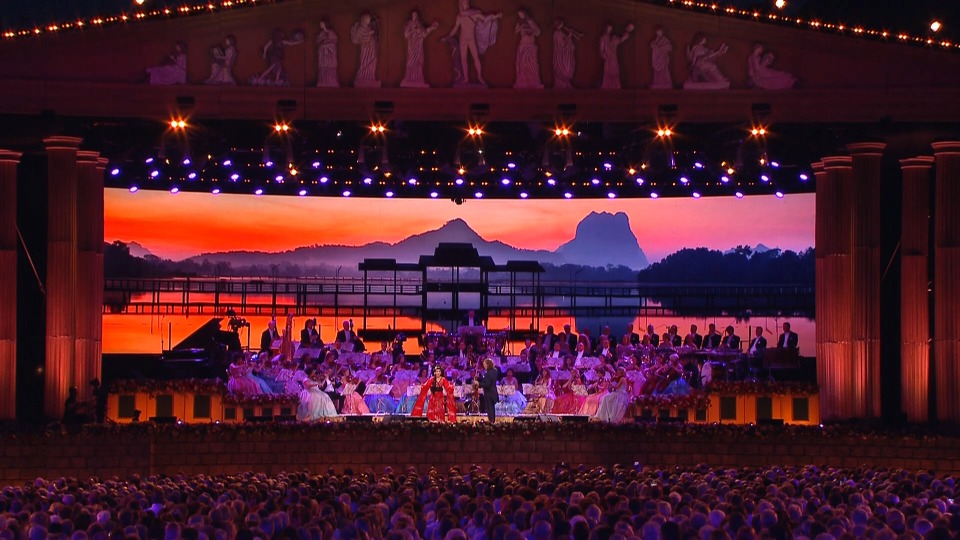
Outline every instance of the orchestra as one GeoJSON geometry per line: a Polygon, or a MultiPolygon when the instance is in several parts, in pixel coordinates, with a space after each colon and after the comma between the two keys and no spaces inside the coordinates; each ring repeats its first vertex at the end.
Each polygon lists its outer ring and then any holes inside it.
{"type": "MultiPolygon", "coordinates": [[[[314,318],[306,321],[298,341],[291,340],[292,320],[289,316],[281,339],[272,320],[262,340],[271,347],[258,356],[249,352],[236,357],[228,370],[230,391],[245,394],[298,392],[304,389],[305,373],[310,370],[310,391],[321,392],[334,404],[337,414],[410,414],[414,409],[425,415],[431,396],[438,400],[428,417],[442,422],[463,413],[483,413],[492,418],[522,414],[574,414],[617,419],[622,411],[608,409],[624,402],[621,398],[605,400],[607,407],[600,411],[600,401],[613,390],[630,396],[686,394],[715,380],[737,380],[756,374],[767,346],[763,327],[754,327],[745,350],[733,325],[728,325],[721,336],[712,322],[703,336],[693,324],[688,333],[680,335],[677,325],[659,326],[666,331],[659,335],[652,323],[641,337],[630,324],[619,339],[604,326],[592,350],[589,329],[576,333],[568,323],[558,335],[549,325],[544,333],[526,334],[523,344],[515,354],[508,330],[497,332],[486,329],[486,321],[471,310],[454,332],[428,332],[420,337],[420,353],[408,355],[402,350],[406,337],[399,333],[392,343],[382,341],[378,350],[368,354],[350,320],[345,321],[334,342],[323,346],[314,318]],[[483,388],[496,388],[497,396],[483,388]]],[[[775,346],[789,353],[798,351],[798,336],[786,322],[775,346]]]]}

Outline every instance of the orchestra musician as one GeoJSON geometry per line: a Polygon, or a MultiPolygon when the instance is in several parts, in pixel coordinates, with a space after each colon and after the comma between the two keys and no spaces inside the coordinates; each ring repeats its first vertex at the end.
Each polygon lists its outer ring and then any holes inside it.
{"type": "Polygon", "coordinates": [[[268,322],[267,329],[261,334],[260,348],[259,352],[265,352],[269,353],[272,347],[273,343],[281,339],[281,337],[276,328],[276,319],[272,319],[268,322]]]}
{"type": "Polygon", "coordinates": [[[703,339],[701,348],[710,350],[719,348],[722,342],[722,336],[717,332],[715,323],[710,323],[708,326],[708,332],[703,339]]]}
{"type": "Polygon", "coordinates": [[[690,328],[690,332],[688,333],[687,337],[691,339],[693,345],[698,349],[702,348],[703,342],[703,337],[697,332],[698,328],[696,324],[691,324],[690,328]]]}
{"type": "Polygon", "coordinates": [[[763,328],[758,325],[755,329],[755,335],[751,341],[747,352],[752,356],[761,356],[767,347],[767,342],[765,337],[763,337],[763,328]]]}
{"type": "Polygon", "coordinates": [[[578,334],[572,332],[570,323],[563,325],[564,331],[560,333],[558,337],[560,341],[567,344],[567,352],[571,352],[575,351],[577,346],[578,340],[578,334]]]}
{"type": "Polygon", "coordinates": [[[486,358],[483,363],[485,370],[479,380],[479,386],[483,391],[483,401],[484,409],[487,414],[490,424],[495,423],[496,413],[496,404],[500,401],[497,387],[497,383],[500,376],[499,370],[494,366],[494,362],[490,359],[486,358]]]}
{"type": "Polygon", "coordinates": [[[783,322],[783,332],[780,336],[777,343],[777,348],[782,349],[786,349],[794,351],[798,351],[798,335],[791,331],[791,326],[789,322],[783,322]]]}
{"type": "Polygon", "coordinates": [[[554,345],[559,342],[557,335],[554,332],[554,327],[548,324],[546,332],[542,337],[542,352],[548,352],[554,350],[554,345]]]}
{"type": "Polygon", "coordinates": [[[725,334],[722,340],[720,348],[730,350],[740,351],[740,338],[735,333],[734,325],[728,325],[725,330],[725,334]]]}
{"type": "Polygon", "coordinates": [[[650,345],[651,345],[655,348],[659,346],[660,340],[660,336],[656,333],[655,328],[653,324],[648,324],[646,335],[649,336],[650,341],[650,345]]]}
{"type": "Polygon", "coordinates": [[[636,346],[640,344],[641,340],[640,336],[634,330],[634,325],[631,323],[627,325],[625,335],[629,336],[630,344],[636,346]]]}
{"type": "Polygon", "coordinates": [[[677,325],[671,325],[668,332],[663,335],[662,342],[665,345],[669,346],[678,347],[682,345],[682,338],[678,334],[678,329],[677,325]]]}
{"type": "Polygon", "coordinates": [[[307,319],[304,324],[304,328],[301,330],[300,337],[300,347],[304,348],[308,347],[313,348],[322,348],[323,344],[316,329],[317,323],[316,318],[312,319],[307,319]]]}

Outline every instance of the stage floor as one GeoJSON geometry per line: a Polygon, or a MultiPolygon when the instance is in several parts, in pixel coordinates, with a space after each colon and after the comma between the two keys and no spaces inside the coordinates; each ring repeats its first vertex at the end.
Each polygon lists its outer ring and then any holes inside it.
{"type": "MultiPolygon", "coordinates": [[[[393,414],[368,414],[364,415],[342,415],[327,418],[328,421],[363,422],[428,422],[427,417],[414,417],[409,415],[393,414]]],[[[592,421],[591,417],[582,415],[554,414],[540,415],[497,416],[495,422],[502,423],[535,421],[552,422],[585,422],[592,421]]],[[[488,422],[486,415],[473,413],[457,416],[457,423],[478,424],[488,422]]]]}

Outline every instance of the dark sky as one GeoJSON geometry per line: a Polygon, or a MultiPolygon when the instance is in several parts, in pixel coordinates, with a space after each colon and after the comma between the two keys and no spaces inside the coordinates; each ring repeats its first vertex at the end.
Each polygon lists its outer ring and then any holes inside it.
{"type": "MultiPolygon", "coordinates": [[[[893,32],[904,31],[916,35],[925,35],[931,20],[938,19],[945,25],[938,38],[955,40],[960,38],[960,0],[787,0],[786,13],[807,18],[817,17],[826,22],[835,22],[889,30],[893,32]]],[[[37,25],[99,15],[117,13],[132,9],[134,0],[0,0],[0,24],[4,29],[17,28],[27,28],[37,25]]],[[[773,9],[773,0],[720,0],[719,5],[733,4],[743,8],[755,8],[764,11],[773,9]]],[[[146,7],[203,3],[196,0],[182,0],[174,2],[161,0],[147,0],[146,7]]]]}

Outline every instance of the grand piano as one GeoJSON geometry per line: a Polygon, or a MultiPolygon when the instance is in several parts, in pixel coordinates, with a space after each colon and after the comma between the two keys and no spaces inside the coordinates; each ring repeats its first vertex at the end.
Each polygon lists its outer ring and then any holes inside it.
{"type": "Polygon", "coordinates": [[[238,328],[246,325],[244,321],[231,318],[227,321],[231,329],[223,330],[222,325],[225,317],[213,317],[176,345],[162,354],[162,362],[166,371],[174,373],[182,377],[224,377],[226,368],[230,361],[230,353],[242,351],[238,328]]]}

